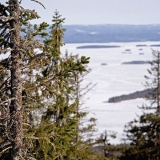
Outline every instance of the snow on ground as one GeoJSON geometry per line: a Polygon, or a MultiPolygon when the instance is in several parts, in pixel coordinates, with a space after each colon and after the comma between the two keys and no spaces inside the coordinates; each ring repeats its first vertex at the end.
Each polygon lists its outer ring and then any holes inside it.
{"type": "Polygon", "coordinates": [[[125,101],[118,103],[106,103],[110,97],[117,96],[124,94],[127,94],[145,89],[143,85],[145,82],[144,74],[145,76],[150,66],[149,64],[133,65],[135,64],[124,65],[120,64],[124,62],[139,60],[144,61],[152,60],[152,49],[158,50],[160,48],[156,47],[151,48],[150,45],[153,44],[160,44],[160,42],[133,42],[131,43],[119,43],[81,44],[66,44],[62,49],[63,54],[68,49],[68,53],[77,54],[85,56],[90,57],[90,62],[89,66],[92,70],[90,74],[87,75],[84,85],[90,82],[94,84],[97,83],[97,85],[88,93],[86,97],[89,97],[84,107],[88,107],[89,116],[97,118],[97,124],[98,134],[104,133],[105,130],[109,131],[113,131],[117,132],[117,138],[110,141],[113,143],[120,143],[123,136],[124,125],[135,118],[136,118],[136,115],[140,115],[143,112],[137,107],[147,103],[144,99],[140,99],[125,101]],[[95,49],[76,49],[76,47],[86,45],[118,45],[122,47],[120,48],[95,49]],[[146,45],[148,46],[138,47],[135,45],[146,45]],[[130,49],[131,51],[130,53],[125,51],[126,49],[130,49]],[[101,65],[102,63],[106,63],[106,65],[101,65]]]}

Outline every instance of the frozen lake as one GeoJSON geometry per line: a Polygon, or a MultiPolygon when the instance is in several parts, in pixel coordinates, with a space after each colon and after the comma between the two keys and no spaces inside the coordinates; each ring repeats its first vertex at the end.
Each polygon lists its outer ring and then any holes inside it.
{"type": "Polygon", "coordinates": [[[102,133],[106,130],[109,131],[113,131],[117,132],[117,138],[109,142],[116,143],[120,143],[123,136],[123,132],[124,126],[128,122],[136,118],[136,115],[141,115],[141,110],[136,106],[140,106],[146,103],[144,99],[138,99],[125,101],[118,103],[106,103],[110,97],[117,96],[124,94],[127,94],[145,89],[143,85],[146,81],[143,75],[147,75],[147,69],[151,69],[149,64],[141,64],[137,65],[133,64],[122,65],[121,63],[125,62],[136,61],[148,61],[153,59],[152,53],[152,49],[156,50],[160,49],[160,47],[150,47],[150,45],[160,44],[160,42],[133,42],[131,43],[115,43],[77,44],[66,44],[62,49],[63,54],[68,49],[68,53],[77,54],[85,56],[90,57],[90,62],[89,66],[92,70],[90,74],[87,75],[85,82],[86,84],[90,82],[94,84],[97,83],[97,85],[87,94],[86,98],[90,98],[86,101],[85,106],[89,112],[89,116],[97,118],[97,126],[96,126],[98,130],[97,135],[102,133]],[[77,49],[76,47],[86,45],[116,45],[121,46],[120,48],[92,49],[77,49]],[[105,63],[107,65],[100,65],[105,63]],[[136,46],[140,44],[142,46],[136,46]],[[125,51],[129,49],[129,52],[125,51]]]}
{"type": "MultiPolygon", "coordinates": [[[[139,99],[124,101],[117,103],[107,103],[108,99],[114,96],[119,96],[123,94],[127,94],[145,89],[143,85],[146,81],[144,77],[147,73],[147,69],[150,69],[150,64],[144,64],[136,65],[134,64],[122,65],[123,62],[138,61],[148,61],[153,59],[152,53],[152,49],[156,50],[160,50],[160,47],[150,47],[150,45],[160,44],[160,42],[133,42],[129,43],[113,43],[79,44],[66,44],[61,50],[63,54],[67,49],[69,53],[82,55],[90,58],[89,68],[93,70],[85,78],[84,86],[92,81],[92,84],[97,84],[86,96],[86,98],[90,98],[86,102],[83,107],[84,108],[86,107],[89,112],[89,117],[95,117],[97,120],[97,125],[96,127],[98,131],[94,134],[98,136],[106,130],[111,131],[117,132],[117,138],[109,142],[114,143],[120,143],[123,136],[124,125],[135,118],[136,116],[141,114],[141,110],[136,106],[140,106],[147,102],[143,99],[139,99]],[[114,48],[92,49],[77,49],[78,46],[83,46],[86,45],[111,45],[122,46],[119,48],[114,48]],[[136,46],[140,44],[142,46],[136,46]],[[125,51],[129,49],[131,51],[125,51]],[[105,63],[107,65],[101,65],[105,63]]],[[[8,56],[8,54],[4,55],[0,55],[0,59],[4,58],[8,56]]]]}

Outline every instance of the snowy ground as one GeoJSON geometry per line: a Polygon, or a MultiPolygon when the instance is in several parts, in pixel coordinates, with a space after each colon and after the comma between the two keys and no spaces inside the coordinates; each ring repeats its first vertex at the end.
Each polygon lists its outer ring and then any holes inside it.
{"type": "Polygon", "coordinates": [[[122,137],[124,126],[128,122],[136,118],[136,115],[141,115],[141,110],[136,106],[140,106],[146,103],[144,99],[140,99],[125,101],[118,103],[107,103],[109,97],[118,96],[123,94],[127,94],[145,89],[143,85],[145,81],[144,75],[147,75],[147,70],[151,66],[148,64],[135,65],[131,64],[127,65],[122,65],[121,63],[130,61],[139,60],[143,61],[152,60],[152,50],[150,49],[160,50],[160,47],[150,47],[151,44],[160,44],[160,42],[133,42],[131,43],[110,43],[104,44],[100,43],[99,45],[118,45],[122,48],[98,49],[76,49],[77,46],[90,45],[95,45],[93,44],[66,44],[62,49],[63,54],[67,49],[69,53],[82,55],[90,57],[90,62],[89,67],[93,70],[86,78],[86,84],[90,82],[94,84],[97,83],[94,89],[90,91],[87,95],[88,99],[85,105],[88,109],[90,113],[89,116],[97,118],[97,127],[98,131],[97,134],[103,133],[105,130],[109,131],[113,131],[117,132],[117,137],[115,140],[111,140],[112,143],[120,143],[122,137]],[[131,54],[125,52],[126,48],[131,50],[131,54]],[[136,47],[136,45],[141,45],[148,45],[144,47],[136,47]],[[100,65],[105,62],[108,65],[100,65]],[[145,53],[142,55],[139,53],[145,53]]]}

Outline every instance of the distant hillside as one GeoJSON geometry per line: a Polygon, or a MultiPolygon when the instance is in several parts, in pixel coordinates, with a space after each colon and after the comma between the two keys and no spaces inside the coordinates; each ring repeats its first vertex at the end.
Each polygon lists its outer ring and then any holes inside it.
{"type": "Polygon", "coordinates": [[[120,48],[120,46],[113,46],[109,45],[111,46],[107,45],[87,45],[83,46],[80,46],[76,48],[79,49],[93,49],[106,48],[120,48]]]}
{"type": "Polygon", "coordinates": [[[124,62],[121,64],[137,64],[135,65],[144,64],[149,64],[149,61],[132,61],[128,62],[124,62]]]}
{"type": "Polygon", "coordinates": [[[148,95],[152,93],[153,93],[154,89],[145,89],[147,90],[140,91],[136,91],[136,92],[125,95],[118,96],[110,98],[109,98],[108,102],[111,103],[115,103],[127,100],[135,99],[140,98],[144,98],[148,95]]]}
{"type": "Polygon", "coordinates": [[[64,38],[64,42],[67,43],[96,43],[115,42],[125,42],[152,41],[160,41],[160,25],[113,25],[107,24],[109,25],[66,25],[62,26],[67,29],[66,30],[64,38]]]}

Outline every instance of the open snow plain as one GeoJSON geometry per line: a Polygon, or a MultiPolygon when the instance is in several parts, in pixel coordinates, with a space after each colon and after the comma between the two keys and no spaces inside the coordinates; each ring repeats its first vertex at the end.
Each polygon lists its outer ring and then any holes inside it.
{"type": "Polygon", "coordinates": [[[136,115],[140,115],[143,112],[137,107],[143,104],[148,103],[143,99],[139,98],[139,99],[124,101],[117,103],[109,103],[107,102],[110,97],[117,96],[124,94],[127,94],[145,89],[144,85],[145,81],[144,75],[147,75],[147,69],[150,69],[150,64],[132,64],[122,65],[123,62],[138,61],[148,61],[153,59],[152,53],[152,49],[156,50],[160,50],[160,47],[152,47],[149,45],[155,45],[160,44],[160,42],[134,42],[130,43],[106,43],[92,44],[66,44],[62,49],[62,54],[68,49],[68,53],[77,54],[85,56],[90,57],[90,62],[89,67],[93,70],[85,78],[85,84],[92,82],[93,84],[98,83],[86,96],[86,98],[90,98],[86,101],[85,106],[89,112],[89,116],[97,118],[97,136],[104,132],[105,130],[109,131],[113,131],[117,132],[117,138],[109,140],[112,143],[120,143],[123,136],[124,125],[135,118],[136,118],[136,115]],[[114,45],[121,46],[120,48],[86,49],[77,49],[77,47],[86,45],[114,45]],[[125,51],[129,49],[131,51],[125,51]]]}

